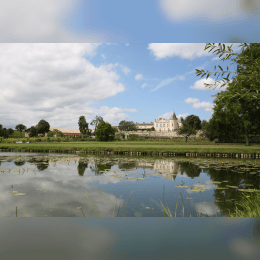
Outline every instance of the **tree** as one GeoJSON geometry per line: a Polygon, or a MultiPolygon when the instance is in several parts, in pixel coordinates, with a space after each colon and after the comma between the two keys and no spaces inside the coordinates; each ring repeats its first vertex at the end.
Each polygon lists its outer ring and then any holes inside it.
{"type": "Polygon", "coordinates": [[[10,129],[7,129],[8,133],[9,136],[13,135],[14,131],[12,128],[8,128],[10,129]]]}
{"type": "Polygon", "coordinates": [[[119,123],[119,127],[118,127],[120,131],[136,131],[136,127],[133,121],[127,121],[123,120],[119,123]]]}
{"type": "Polygon", "coordinates": [[[95,126],[95,132],[97,128],[97,127],[99,124],[100,123],[104,121],[102,117],[100,116],[96,116],[95,119],[92,120],[90,124],[95,126]]]}
{"type": "Polygon", "coordinates": [[[80,133],[84,135],[89,134],[88,125],[84,116],[80,116],[79,119],[78,123],[79,127],[80,133]]]}
{"type": "Polygon", "coordinates": [[[19,125],[16,125],[15,129],[19,131],[20,131],[20,137],[22,137],[22,134],[21,136],[22,131],[27,129],[27,127],[26,126],[22,124],[17,124],[19,125]]]}
{"type": "Polygon", "coordinates": [[[103,121],[98,125],[96,130],[95,135],[97,141],[110,141],[114,140],[115,136],[115,129],[108,123],[103,121]]]}
{"type": "Polygon", "coordinates": [[[26,132],[29,132],[29,137],[37,137],[38,135],[38,130],[36,126],[32,126],[28,129],[27,130],[26,132]]]}
{"type": "Polygon", "coordinates": [[[207,43],[205,47],[205,51],[210,48],[209,52],[213,51],[215,53],[221,58],[224,54],[226,55],[220,61],[230,60],[234,62],[230,64],[236,64],[238,68],[234,72],[229,71],[229,66],[227,66],[227,70],[223,70],[221,66],[218,66],[221,71],[216,71],[216,65],[214,69],[216,72],[200,70],[196,69],[197,76],[201,75],[201,78],[205,76],[207,80],[213,73],[215,77],[218,74],[216,82],[214,84],[210,84],[204,83],[205,86],[209,87],[221,85],[222,88],[232,81],[228,78],[232,72],[236,78],[236,82],[234,86],[235,88],[239,84],[243,84],[242,91],[235,91],[227,97],[231,100],[244,98],[250,101],[254,101],[259,107],[260,103],[260,43],[249,43],[251,44],[244,43],[240,44],[241,50],[241,54],[235,53],[232,49],[232,45],[227,47],[227,51],[224,44],[219,43],[217,47],[214,42],[213,44],[207,43]],[[222,81],[219,81],[218,78],[221,73],[222,81]],[[222,77],[226,74],[227,72],[227,77],[222,77]]]}
{"type": "Polygon", "coordinates": [[[56,135],[58,137],[63,137],[64,135],[62,132],[57,129],[55,129],[52,131],[53,135],[56,135]]]}
{"type": "Polygon", "coordinates": [[[185,138],[187,143],[187,139],[191,134],[195,135],[197,131],[201,129],[201,121],[198,116],[193,115],[189,115],[191,116],[186,117],[186,119],[182,121],[183,126],[180,128],[175,130],[178,135],[183,135],[185,138]]]}
{"type": "Polygon", "coordinates": [[[243,93],[245,85],[250,83],[244,82],[237,83],[235,78],[228,86],[225,92],[218,93],[215,102],[214,100],[215,105],[214,110],[215,117],[219,118],[219,121],[226,125],[230,124],[232,126],[229,128],[233,129],[232,134],[235,135],[239,132],[240,133],[244,133],[246,144],[248,146],[250,145],[249,140],[249,135],[255,135],[260,133],[260,106],[258,106],[258,101],[254,100],[249,101],[246,96],[242,96],[242,97],[236,100],[231,101],[229,97],[235,93],[243,93]],[[222,117],[218,115],[222,113],[222,117]]]}
{"type": "Polygon", "coordinates": [[[38,133],[39,134],[43,134],[44,136],[44,134],[49,132],[50,124],[46,121],[42,119],[43,120],[40,120],[36,126],[38,133]]]}

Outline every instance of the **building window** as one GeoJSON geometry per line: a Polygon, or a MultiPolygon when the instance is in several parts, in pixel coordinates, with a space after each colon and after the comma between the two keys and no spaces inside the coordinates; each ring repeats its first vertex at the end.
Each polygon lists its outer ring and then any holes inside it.
{"type": "Polygon", "coordinates": [[[156,124],[156,127],[158,127],[158,124],[156,124]]]}
{"type": "Polygon", "coordinates": [[[167,128],[169,125],[170,124],[167,124],[167,128]]]}
{"type": "Polygon", "coordinates": [[[163,124],[163,127],[165,127],[165,124],[163,124]]]}
{"type": "Polygon", "coordinates": [[[172,125],[173,127],[173,124],[172,125]]]}
{"type": "Polygon", "coordinates": [[[147,126],[145,126],[145,129],[147,129],[147,126]]]}

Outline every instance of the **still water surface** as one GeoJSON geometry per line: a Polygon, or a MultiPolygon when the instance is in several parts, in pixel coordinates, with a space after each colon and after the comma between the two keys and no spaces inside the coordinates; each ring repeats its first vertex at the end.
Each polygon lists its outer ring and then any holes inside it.
{"type": "MultiPolygon", "coordinates": [[[[54,154],[12,153],[0,153],[0,170],[1,186],[0,199],[0,217],[29,217],[95,217],[97,213],[101,217],[123,216],[125,211],[125,217],[164,217],[162,203],[164,190],[164,205],[170,209],[172,214],[178,217],[183,216],[182,199],[184,204],[184,215],[194,217],[199,214],[203,216],[226,216],[229,212],[234,213],[234,202],[240,200],[242,189],[260,190],[260,164],[254,160],[248,161],[207,159],[167,158],[149,158],[87,156],[54,154]],[[95,210],[93,210],[88,200],[87,195],[95,210]],[[129,198],[129,202],[126,213],[125,209],[129,198]]],[[[250,197],[251,192],[247,192],[250,197]]]]}

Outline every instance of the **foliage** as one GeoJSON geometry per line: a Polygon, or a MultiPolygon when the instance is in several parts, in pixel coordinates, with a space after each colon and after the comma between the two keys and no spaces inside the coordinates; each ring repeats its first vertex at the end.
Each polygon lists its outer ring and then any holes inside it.
{"type": "Polygon", "coordinates": [[[37,137],[38,135],[38,130],[36,126],[32,126],[28,129],[29,131],[29,136],[32,137],[37,137]]]}
{"type": "Polygon", "coordinates": [[[119,124],[118,128],[119,128],[120,131],[135,131],[137,130],[135,125],[133,121],[128,121],[122,120],[119,124]]]}
{"type": "Polygon", "coordinates": [[[80,133],[84,135],[89,134],[88,125],[88,123],[86,121],[85,116],[80,116],[79,119],[78,123],[79,127],[80,133]]]}
{"type": "Polygon", "coordinates": [[[215,53],[221,58],[225,54],[221,61],[228,60],[234,61],[230,64],[236,64],[238,68],[234,72],[229,71],[229,66],[227,66],[227,70],[223,70],[221,66],[218,66],[221,71],[216,71],[216,65],[214,69],[215,72],[200,70],[196,69],[196,75],[202,77],[206,76],[207,80],[213,73],[215,77],[218,74],[216,82],[214,84],[210,84],[204,83],[204,85],[210,87],[215,86],[214,90],[218,86],[223,87],[232,82],[229,78],[230,74],[233,73],[236,80],[234,91],[233,93],[229,93],[228,98],[233,101],[243,98],[250,102],[250,101],[254,101],[259,107],[260,103],[260,92],[259,94],[260,86],[260,43],[249,43],[251,44],[244,43],[240,44],[241,50],[241,54],[235,53],[232,49],[232,45],[227,47],[227,50],[224,44],[219,43],[217,47],[215,44],[207,43],[205,47],[205,51],[210,48],[209,52],[213,51],[215,53]],[[242,91],[235,91],[238,84],[242,85],[242,91]],[[222,81],[217,80],[221,73],[222,81]],[[226,73],[227,77],[223,77],[226,73]]]}
{"type": "Polygon", "coordinates": [[[139,139],[139,135],[135,134],[129,134],[128,137],[129,142],[130,141],[134,141],[139,139]]]}
{"type": "Polygon", "coordinates": [[[196,131],[201,129],[201,121],[198,116],[193,115],[189,115],[191,116],[186,117],[186,119],[182,121],[183,125],[181,128],[177,129],[176,128],[176,133],[185,137],[187,143],[187,139],[190,135],[194,135],[198,132],[196,131]]]}
{"type": "Polygon", "coordinates": [[[228,86],[225,92],[217,93],[217,97],[214,101],[215,105],[213,109],[214,113],[213,115],[216,120],[222,125],[218,130],[220,133],[226,130],[223,135],[227,137],[231,135],[233,138],[237,138],[238,135],[244,134],[245,138],[246,146],[250,145],[249,142],[249,135],[253,135],[260,134],[260,107],[257,102],[258,101],[253,100],[249,101],[246,97],[243,96],[240,98],[232,101],[228,98],[235,93],[243,93],[244,86],[248,83],[243,82],[238,85],[235,78],[228,86]]]}
{"type": "Polygon", "coordinates": [[[49,131],[47,134],[47,137],[53,137],[54,136],[54,132],[53,131],[49,131]]]}
{"type": "Polygon", "coordinates": [[[55,135],[58,137],[63,137],[64,135],[62,132],[57,129],[55,129],[52,131],[54,136],[55,135]]]}
{"type": "Polygon", "coordinates": [[[115,136],[115,129],[108,123],[103,121],[98,125],[96,130],[95,135],[97,141],[110,141],[114,140],[115,136]]]}
{"type": "Polygon", "coordinates": [[[22,131],[23,131],[27,129],[27,127],[26,126],[22,124],[17,124],[19,125],[16,125],[15,129],[19,131],[20,131],[20,138],[21,136],[22,131]]]}
{"type": "Polygon", "coordinates": [[[104,121],[102,117],[100,116],[96,116],[95,119],[92,120],[90,124],[95,126],[95,132],[97,128],[97,127],[99,124],[100,123],[104,121]]]}
{"type": "Polygon", "coordinates": [[[50,124],[46,121],[43,119],[41,120],[40,120],[36,126],[38,134],[43,134],[44,136],[44,134],[49,132],[50,124]]]}

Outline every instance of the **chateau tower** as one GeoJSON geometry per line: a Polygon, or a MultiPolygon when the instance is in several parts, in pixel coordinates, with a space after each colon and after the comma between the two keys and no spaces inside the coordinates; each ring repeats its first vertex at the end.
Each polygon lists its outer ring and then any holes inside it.
{"type": "Polygon", "coordinates": [[[176,115],[173,109],[173,112],[171,116],[169,121],[170,125],[170,129],[172,129],[173,127],[174,130],[179,128],[176,115]]]}

